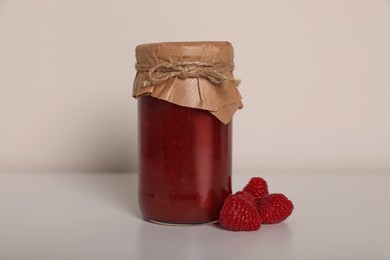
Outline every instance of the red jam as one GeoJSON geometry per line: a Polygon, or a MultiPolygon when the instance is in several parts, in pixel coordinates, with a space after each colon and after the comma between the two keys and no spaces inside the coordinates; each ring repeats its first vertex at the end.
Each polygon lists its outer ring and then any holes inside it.
{"type": "Polygon", "coordinates": [[[231,193],[232,141],[232,122],[225,125],[207,111],[203,110],[184,107],[148,96],[143,96],[138,99],[139,122],[140,154],[139,203],[142,214],[145,219],[156,222],[175,224],[195,224],[212,222],[218,220],[220,210],[226,197],[231,193]]]}

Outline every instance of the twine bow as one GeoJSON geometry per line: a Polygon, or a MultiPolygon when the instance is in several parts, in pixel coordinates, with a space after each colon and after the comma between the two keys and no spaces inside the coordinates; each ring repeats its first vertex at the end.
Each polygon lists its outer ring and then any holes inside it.
{"type": "Polygon", "coordinates": [[[137,72],[148,72],[148,79],[143,81],[143,86],[145,87],[156,84],[164,82],[174,77],[178,77],[183,79],[188,78],[196,78],[201,77],[205,78],[218,85],[222,84],[226,81],[232,81],[237,87],[240,83],[240,80],[235,79],[231,76],[234,66],[233,64],[219,63],[213,64],[197,62],[184,62],[175,64],[167,62],[163,62],[156,64],[142,64],[138,63],[135,65],[137,72]]]}

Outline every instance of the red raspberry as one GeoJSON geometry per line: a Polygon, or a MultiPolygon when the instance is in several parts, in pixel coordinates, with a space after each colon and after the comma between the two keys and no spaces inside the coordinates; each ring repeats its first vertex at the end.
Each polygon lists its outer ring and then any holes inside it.
{"type": "Polygon", "coordinates": [[[257,203],[253,196],[249,193],[244,191],[238,191],[240,192],[236,192],[234,195],[243,197],[244,199],[253,205],[257,208],[257,203]]]}
{"type": "Polygon", "coordinates": [[[258,212],[256,207],[250,202],[246,200],[243,196],[239,195],[229,195],[225,201],[220,213],[220,222],[222,226],[229,230],[234,231],[251,231],[258,230],[261,225],[261,219],[258,212]]]}
{"type": "Polygon", "coordinates": [[[258,203],[259,214],[262,220],[262,224],[272,224],[281,222],[291,215],[294,208],[293,203],[283,194],[278,193],[276,194],[271,194],[260,199],[258,203]]]}
{"type": "Polygon", "coordinates": [[[269,194],[268,189],[268,187],[266,182],[263,178],[257,177],[253,177],[249,182],[244,188],[243,191],[250,193],[256,200],[260,199],[265,196],[269,194]]]}

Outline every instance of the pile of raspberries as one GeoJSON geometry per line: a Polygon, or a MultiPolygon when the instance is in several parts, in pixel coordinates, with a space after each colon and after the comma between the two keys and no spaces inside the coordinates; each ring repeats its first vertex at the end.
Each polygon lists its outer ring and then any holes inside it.
{"type": "Polygon", "coordinates": [[[262,224],[273,224],[281,222],[291,215],[294,208],[293,203],[284,195],[280,193],[269,194],[268,190],[268,186],[265,180],[259,177],[253,177],[242,191],[240,191],[228,196],[220,212],[220,216],[219,223],[225,228],[232,231],[254,231],[260,229],[262,224]]]}

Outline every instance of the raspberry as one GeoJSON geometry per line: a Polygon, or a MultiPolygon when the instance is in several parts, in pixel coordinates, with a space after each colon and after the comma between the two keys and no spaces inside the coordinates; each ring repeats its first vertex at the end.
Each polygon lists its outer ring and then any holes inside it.
{"type": "Polygon", "coordinates": [[[240,196],[253,205],[257,208],[257,203],[253,196],[249,193],[244,191],[241,191],[237,192],[233,195],[240,196]]]}
{"type": "Polygon", "coordinates": [[[269,194],[268,189],[268,187],[266,182],[263,178],[257,177],[253,177],[249,182],[244,188],[243,191],[250,193],[256,200],[260,199],[265,196],[269,194]]]}
{"type": "Polygon", "coordinates": [[[261,219],[258,212],[256,207],[250,202],[241,195],[229,195],[225,201],[223,206],[220,212],[220,222],[222,226],[229,230],[234,231],[251,231],[258,230],[261,225],[261,219]]]}
{"type": "Polygon", "coordinates": [[[262,224],[272,224],[281,222],[291,215],[294,208],[293,204],[285,195],[278,193],[274,193],[264,197],[258,201],[258,206],[259,214],[262,220],[262,224]]]}

